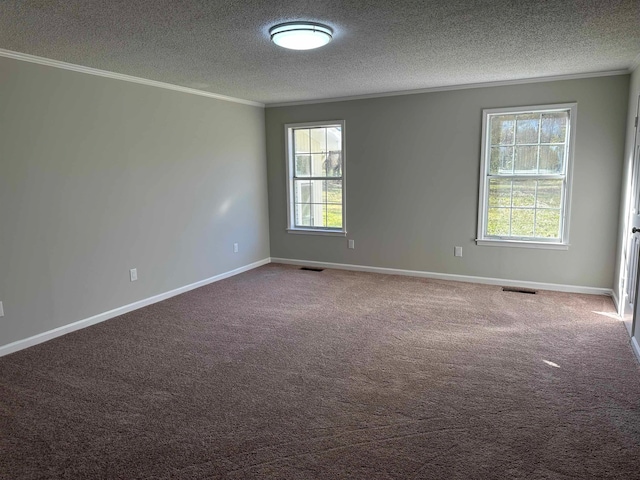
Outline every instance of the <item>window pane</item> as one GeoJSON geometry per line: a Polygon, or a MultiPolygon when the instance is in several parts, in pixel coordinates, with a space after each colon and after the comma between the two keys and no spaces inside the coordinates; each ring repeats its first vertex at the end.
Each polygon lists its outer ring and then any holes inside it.
{"type": "Polygon", "coordinates": [[[560,210],[537,210],[536,215],[536,237],[549,238],[560,238],[560,210]]]}
{"type": "Polygon", "coordinates": [[[341,151],[342,147],[341,127],[331,127],[326,129],[327,131],[327,151],[332,152],[337,152],[341,151]]]}
{"type": "Polygon", "coordinates": [[[489,208],[488,212],[487,235],[492,236],[508,236],[510,232],[510,214],[511,210],[508,208],[489,208]]]}
{"type": "Polygon", "coordinates": [[[310,153],[310,144],[309,129],[295,129],[294,133],[295,153],[310,153]]]}
{"type": "Polygon", "coordinates": [[[311,153],[323,153],[327,151],[326,144],[326,128],[316,128],[314,129],[310,129],[311,145],[311,153]]]}
{"type": "Polygon", "coordinates": [[[514,172],[517,174],[533,174],[537,173],[537,164],[538,146],[520,146],[516,147],[514,163],[514,172]]]}
{"type": "Polygon", "coordinates": [[[326,176],[325,163],[325,154],[311,154],[311,176],[318,177],[322,177],[326,176]]]}
{"type": "Polygon", "coordinates": [[[534,209],[512,209],[512,217],[511,234],[512,236],[529,237],[533,236],[534,232],[534,209]]]}
{"type": "Polygon", "coordinates": [[[541,137],[540,139],[541,143],[565,143],[566,135],[566,129],[568,117],[568,112],[551,112],[542,114],[541,129],[541,137]]]}
{"type": "Polygon", "coordinates": [[[325,227],[326,216],[325,213],[325,205],[321,203],[317,204],[311,204],[311,222],[312,226],[317,227],[325,227]]]}
{"type": "Polygon", "coordinates": [[[298,224],[301,226],[328,228],[342,228],[342,205],[324,204],[311,204],[296,204],[296,208],[300,213],[301,223],[298,224]]]}
{"type": "Polygon", "coordinates": [[[294,201],[297,203],[322,203],[324,202],[323,198],[324,182],[323,180],[294,180],[294,187],[295,193],[294,201]]]}
{"type": "Polygon", "coordinates": [[[342,228],[342,205],[334,205],[330,204],[326,206],[326,226],[329,228],[342,228]]]}
{"type": "Polygon", "coordinates": [[[324,190],[323,200],[327,203],[338,204],[342,204],[342,180],[331,180],[327,181],[324,181],[324,185],[325,191],[324,190]]]}
{"type": "Polygon", "coordinates": [[[514,140],[515,115],[500,115],[491,117],[491,145],[513,145],[514,140]]]}
{"type": "Polygon", "coordinates": [[[296,226],[321,227],[325,227],[326,216],[325,211],[326,205],[322,203],[305,203],[301,204],[295,204],[296,213],[296,219],[300,218],[300,223],[296,223],[296,226]]]}
{"type": "Polygon", "coordinates": [[[305,180],[294,180],[294,203],[309,203],[311,200],[311,181],[305,180]]]}
{"type": "Polygon", "coordinates": [[[537,180],[513,180],[512,206],[517,207],[535,207],[536,186],[537,180]]]}
{"type": "Polygon", "coordinates": [[[295,204],[295,226],[304,226],[308,227],[311,226],[311,204],[295,204]]]}
{"type": "Polygon", "coordinates": [[[326,169],[326,176],[331,177],[342,177],[342,167],[341,152],[335,151],[327,154],[325,158],[324,165],[326,169]]]}
{"type": "Polygon", "coordinates": [[[540,113],[531,113],[529,114],[525,114],[517,115],[516,128],[516,144],[531,143],[538,143],[538,138],[540,118],[540,113]]]}
{"type": "Polygon", "coordinates": [[[295,170],[294,176],[299,177],[306,177],[310,176],[310,162],[311,160],[310,155],[296,155],[295,170]]]}
{"type": "Polygon", "coordinates": [[[513,155],[514,147],[491,147],[490,172],[491,174],[506,173],[513,173],[513,155]]]}
{"type": "Polygon", "coordinates": [[[555,173],[559,174],[563,172],[564,162],[564,146],[540,146],[540,162],[539,169],[540,173],[555,173]]]}
{"type": "Polygon", "coordinates": [[[511,190],[512,180],[497,179],[493,178],[489,180],[489,206],[494,207],[498,206],[507,207],[511,207],[511,190]]]}
{"type": "Polygon", "coordinates": [[[561,205],[563,181],[560,179],[556,180],[539,180],[537,190],[537,208],[550,208],[559,209],[561,205]]]}

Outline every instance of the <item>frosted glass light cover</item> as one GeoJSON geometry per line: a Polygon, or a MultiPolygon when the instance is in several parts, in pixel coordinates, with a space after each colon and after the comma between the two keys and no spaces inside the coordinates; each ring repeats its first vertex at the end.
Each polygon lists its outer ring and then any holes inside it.
{"type": "Polygon", "coordinates": [[[321,47],[329,43],[332,39],[332,30],[328,27],[320,24],[300,22],[294,22],[274,26],[270,30],[271,39],[275,44],[284,48],[298,50],[307,50],[321,47]]]}

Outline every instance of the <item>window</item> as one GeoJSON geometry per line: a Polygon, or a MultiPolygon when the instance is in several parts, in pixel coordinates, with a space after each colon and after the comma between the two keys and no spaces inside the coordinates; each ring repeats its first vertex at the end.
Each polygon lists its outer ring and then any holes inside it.
{"type": "Polygon", "coordinates": [[[318,123],[290,124],[285,126],[287,146],[288,231],[292,233],[311,233],[327,235],[345,235],[345,204],[344,200],[345,184],[344,121],[318,123]]]}
{"type": "Polygon", "coordinates": [[[483,111],[483,131],[478,230],[477,244],[482,245],[505,245],[568,249],[569,204],[571,187],[571,173],[576,113],[576,104],[564,104],[503,109],[489,109],[483,111]]]}

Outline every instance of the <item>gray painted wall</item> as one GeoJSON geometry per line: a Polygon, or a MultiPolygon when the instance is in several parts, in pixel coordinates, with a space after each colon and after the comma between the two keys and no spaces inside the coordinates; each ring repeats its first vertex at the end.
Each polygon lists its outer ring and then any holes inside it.
{"type": "Polygon", "coordinates": [[[269,256],[266,171],[263,109],[6,59],[0,57],[0,301],[4,301],[5,317],[0,318],[0,346],[70,323],[258,261],[269,256]],[[139,281],[129,282],[129,268],[138,268],[139,281]],[[232,254],[232,242],[240,243],[240,253],[232,254]]]}
{"type": "Polygon", "coordinates": [[[613,288],[620,194],[628,102],[629,75],[452,91],[288,107],[266,108],[271,256],[298,259],[594,287],[613,288]],[[578,102],[577,124],[569,250],[562,251],[504,247],[476,246],[482,108],[488,108],[570,102],[578,102]],[[284,124],[289,123],[340,119],[346,120],[347,237],[355,240],[355,250],[348,250],[346,238],[286,234],[286,204],[284,124]],[[463,258],[453,257],[455,245],[463,247],[463,258]]]}

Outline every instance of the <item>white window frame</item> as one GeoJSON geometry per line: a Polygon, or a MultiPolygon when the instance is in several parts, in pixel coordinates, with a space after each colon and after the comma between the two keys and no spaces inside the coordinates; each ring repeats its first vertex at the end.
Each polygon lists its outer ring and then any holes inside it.
{"type": "Polygon", "coordinates": [[[505,246],[565,250],[569,249],[569,224],[572,183],[573,159],[575,147],[577,108],[577,103],[570,103],[515,107],[484,109],[482,124],[482,140],[478,219],[477,245],[490,246],[505,246]],[[563,178],[563,192],[562,196],[560,238],[547,240],[540,238],[529,239],[521,237],[495,237],[485,235],[488,211],[488,195],[490,150],[491,146],[489,126],[489,116],[496,115],[538,113],[558,110],[569,111],[569,120],[567,129],[568,141],[566,145],[564,172],[560,175],[522,175],[522,177],[535,179],[556,178],[563,178]]]}
{"type": "MultiPolygon", "coordinates": [[[[287,190],[287,229],[288,233],[333,236],[346,236],[347,232],[346,227],[346,163],[345,120],[335,120],[333,121],[323,121],[285,124],[285,131],[287,190]],[[297,227],[295,224],[294,185],[295,161],[295,154],[293,151],[293,132],[295,128],[311,128],[315,127],[322,128],[330,127],[333,126],[340,126],[341,128],[342,190],[342,229],[322,227],[297,227]]],[[[309,177],[310,180],[338,179],[338,177],[333,178],[325,177],[309,177]]]]}

